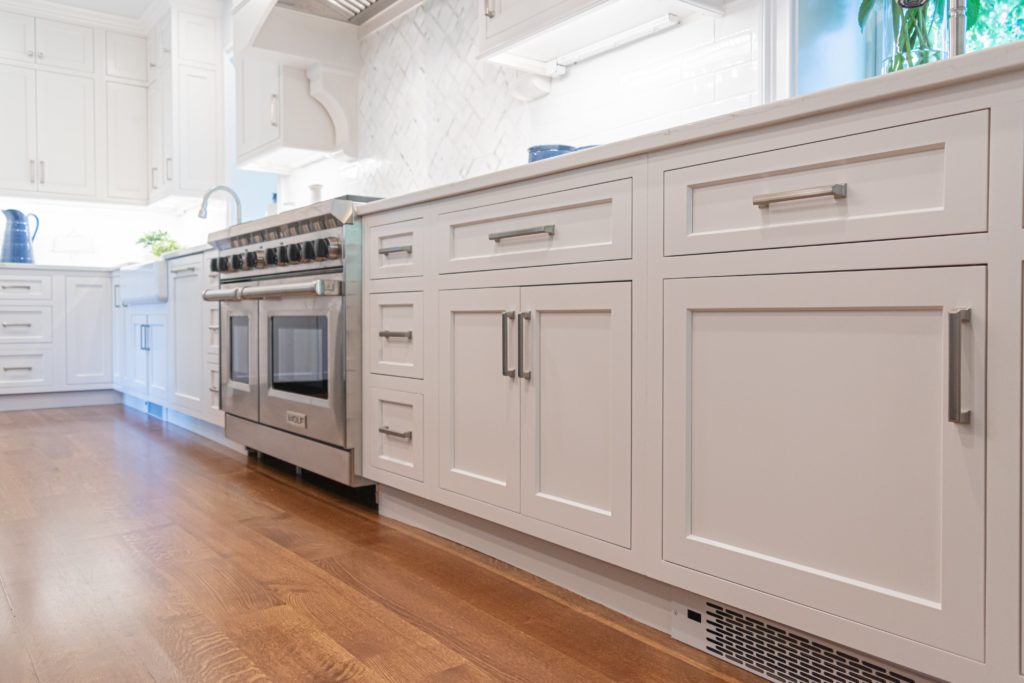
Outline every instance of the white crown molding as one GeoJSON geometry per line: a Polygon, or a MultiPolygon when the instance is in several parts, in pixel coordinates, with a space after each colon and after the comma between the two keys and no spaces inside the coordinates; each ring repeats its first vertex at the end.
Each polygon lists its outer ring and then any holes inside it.
{"type": "MultiPolygon", "coordinates": [[[[41,18],[85,24],[98,28],[135,33],[145,33],[146,27],[143,21],[70,6],[50,0],[0,0],[0,9],[41,18]]],[[[161,0],[153,0],[152,5],[161,0]]],[[[148,6],[143,15],[150,10],[148,6]]]]}

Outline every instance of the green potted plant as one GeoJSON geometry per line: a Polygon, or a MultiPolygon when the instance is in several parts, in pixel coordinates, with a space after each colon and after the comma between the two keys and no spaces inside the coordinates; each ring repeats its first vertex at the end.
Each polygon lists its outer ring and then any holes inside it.
{"type": "Polygon", "coordinates": [[[154,257],[159,257],[166,253],[180,249],[180,245],[177,241],[170,237],[166,230],[153,230],[141,236],[136,243],[144,246],[148,248],[154,257]]]}
{"type": "MultiPolygon", "coordinates": [[[[858,15],[858,20],[862,31],[875,30],[880,35],[876,43],[883,53],[878,55],[879,73],[889,73],[946,58],[949,54],[949,0],[861,0],[858,15]]],[[[977,22],[980,11],[981,0],[967,0],[967,27],[971,27],[977,22]]]]}

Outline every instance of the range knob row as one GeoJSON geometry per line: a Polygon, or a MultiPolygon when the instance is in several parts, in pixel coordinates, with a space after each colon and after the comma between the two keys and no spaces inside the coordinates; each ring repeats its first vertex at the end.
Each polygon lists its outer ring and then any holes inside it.
{"type": "Polygon", "coordinates": [[[212,272],[226,272],[257,269],[269,266],[280,266],[321,260],[336,259],[341,256],[341,244],[336,238],[320,238],[320,239],[268,248],[264,251],[250,251],[212,259],[210,266],[212,272]]]}

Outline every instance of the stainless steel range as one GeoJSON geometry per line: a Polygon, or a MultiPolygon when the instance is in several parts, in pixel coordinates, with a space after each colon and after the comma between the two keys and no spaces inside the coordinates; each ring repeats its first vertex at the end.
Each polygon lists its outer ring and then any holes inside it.
{"type": "Polygon", "coordinates": [[[346,196],[240,225],[210,235],[210,242],[220,249],[220,255],[210,266],[221,275],[219,288],[203,292],[204,300],[220,302],[220,394],[227,436],[253,450],[268,454],[352,487],[370,483],[359,476],[358,457],[361,434],[361,231],[355,208],[372,198],[346,196]]]}

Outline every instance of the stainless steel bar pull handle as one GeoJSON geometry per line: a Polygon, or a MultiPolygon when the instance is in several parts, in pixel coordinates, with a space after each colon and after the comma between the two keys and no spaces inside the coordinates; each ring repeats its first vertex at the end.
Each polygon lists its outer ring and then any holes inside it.
{"type": "Polygon", "coordinates": [[[41,160],[39,161],[40,181],[39,179],[40,184],[46,184],[46,168],[45,161],[41,160]]]}
{"type": "Polygon", "coordinates": [[[11,290],[15,289],[20,290],[30,290],[32,286],[28,285],[1,285],[0,289],[7,290],[11,290]]]}
{"type": "Polygon", "coordinates": [[[411,341],[413,337],[413,331],[399,331],[383,330],[378,333],[380,337],[389,340],[395,338],[405,339],[411,341]]]}
{"type": "Polygon", "coordinates": [[[836,200],[846,198],[848,188],[846,183],[829,185],[784,192],[758,195],[754,196],[753,204],[759,208],[768,209],[772,204],[793,201],[822,197],[831,197],[836,200]]]}
{"type": "Polygon", "coordinates": [[[196,272],[196,266],[188,266],[186,267],[180,267],[171,269],[171,274],[178,274],[188,272],[196,272]]]}
{"type": "Polygon", "coordinates": [[[208,289],[203,291],[202,296],[203,300],[211,302],[228,301],[241,300],[241,288],[230,288],[228,289],[208,289]]]}
{"type": "Polygon", "coordinates": [[[497,242],[505,239],[528,236],[539,235],[546,235],[550,237],[554,237],[556,225],[544,225],[535,227],[499,232],[489,234],[489,240],[497,242]]]}
{"type": "Polygon", "coordinates": [[[35,160],[29,160],[30,180],[30,184],[35,184],[36,180],[35,165],[35,160]]]}
{"type": "Polygon", "coordinates": [[[17,371],[30,371],[34,368],[31,366],[3,366],[3,370],[6,372],[17,371]]]}
{"type": "Polygon", "coordinates": [[[33,325],[29,322],[0,322],[0,327],[6,328],[11,327],[30,327],[33,325]]]}
{"type": "Polygon", "coordinates": [[[514,321],[516,316],[515,311],[504,311],[501,315],[501,335],[502,339],[501,360],[501,372],[503,376],[514,378],[516,374],[515,369],[508,368],[509,360],[509,321],[514,321]]]}
{"type": "Polygon", "coordinates": [[[949,329],[949,350],[948,387],[948,420],[953,423],[960,424],[970,424],[971,418],[971,411],[962,409],[962,343],[963,325],[971,321],[971,308],[952,310],[948,315],[949,329]]]}
{"type": "Polygon", "coordinates": [[[338,280],[314,280],[312,281],[288,284],[261,286],[246,286],[241,288],[240,299],[247,300],[274,298],[314,296],[335,296],[343,294],[341,284],[338,280]]]}
{"type": "Polygon", "coordinates": [[[413,436],[413,432],[411,431],[400,432],[392,430],[387,426],[383,426],[378,429],[379,433],[401,439],[411,440],[413,436]]]}
{"type": "Polygon", "coordinates": [[[270,115],[269,117],[270,125],[275,128],[279,127],[278,112],[278,97],[275,93],[270,96],[270,115]]]}
{"type": "Polygon", "coordinates": [[[496,17],[496,11],[494,7],[494,0],[485,0],[484,15],[489,19],[496,17]]]}
{"type": "Polygon", "coordinates": [[[386,256],[398,253],[407,253],[411,255],[413,252],[413,245],[396,245],[398,246],[382,247],[378,249],[378,253],[386,256]]]}
{"type": "Polygon", "coordinates": [[[532,312],[524,312],[519,314],[517,326],[517,339],[518,343],[517,356],[518,374],[519,378],[526,380],[530,380],[532,376],[532,371],[524,370],[525,364],[524,321],[529,321],[532,317],[532,312]]]}

